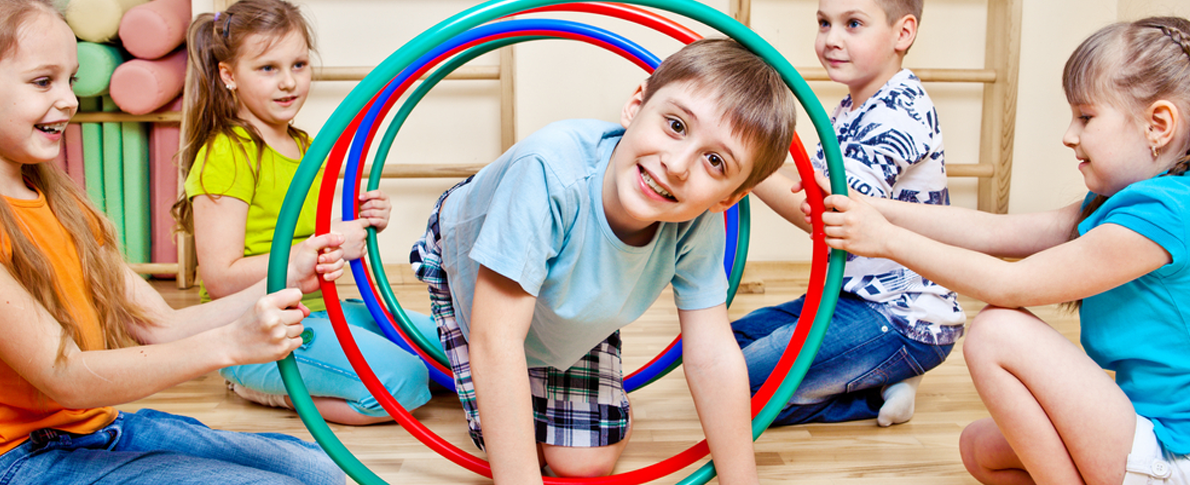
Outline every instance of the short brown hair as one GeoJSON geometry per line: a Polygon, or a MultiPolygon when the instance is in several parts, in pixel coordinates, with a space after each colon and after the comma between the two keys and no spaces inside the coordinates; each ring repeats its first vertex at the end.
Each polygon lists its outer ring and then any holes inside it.
{"type": "Polygon", "coordinates": [[[920,25],[922,16],[924,0],[874,0],[884,11],[887,17],[887,22],[890,25],[907,15],[912,15],[920,25]]]}
{"type": "Polygon", "coordinates": [[[731,39],[718,38],[700,40],[690,44],[666,59],[649,78],[642,99],[642,104],[647,103],[654,93],[669,84],[680,82],[693,82],[697,88],[711,88],[732,127],[732,135],[742,138],[754,158],[751,173],[736,193],[751,189],[781,167],[791,144],[796,120],[795,100],[792,93],[778,73],[769,64],[743,46],[731,39]]]}

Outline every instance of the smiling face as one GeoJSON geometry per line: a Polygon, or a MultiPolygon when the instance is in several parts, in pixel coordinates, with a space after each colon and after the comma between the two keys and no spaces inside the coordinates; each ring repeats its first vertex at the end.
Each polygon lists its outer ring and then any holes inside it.
{"type": "Polygon", "coordinates": [[[20,165],[51,161],[57,157],[61,148],[62,134],[69,120],[77,110],[78,102],[71,88],[73,78],[78,69],[77,48],[74,35],[65,22],[47,10],[31,15],[22,27],[15,47],[0,60],[0,155],[5,171],[17,175],[19,181],[20,165]]]}
{"type": "Polygon", "coordinates": [[[246,54],[237,59],[232,66],[220,62],[220,76],[226,85],[234,86],[239,106],[238,116],[262,131],[283,131],[300,110],[308,95],[311,77],[309,48],[303,34],[294,31],[279,39],[271,36],[253,34],[245,37],[241,50],[246,54]]]}
{"type": "Polygon", "coordinates": [[[1118,109],[1107,104],[1081,104],[1071,106],[1072,120],[1063,138],[1063,143],[1074,150],[1079,163],[1078,167],[1089,190],[1102,196],[1111,196],[1132,183],[1154,177],[1167,168],[1154,158],[1142,123],[1118,109]]]}
{"type": "Polygon", "coordinates": [[[916,30],[916,20],[911,16],[896,20],[891,25],[883,9],[873,0],[820,0],[817,15],[819,29],[815,44],[816,54],[832,80],[848,86],[855,107],[861,105],[901,69],[901,54],[911,46],[916,30]]]}
{"type": "Polygon", "coordinates": [[[608,223],[620,238],[630,244],[645,244],[652,236],[651,228],[657,221],[682,222],[691,220],[708,210],[724,211],[747,193],[735,193],[749,176],[753,163],[751,149],[732,133],[732,128],[719,109],[710,89],[698,89],[690,82],[680,82],[667,85],[656,91],[647,103],[643,103],[643,84],[626,105],[620,121],[627,129],[612,155],[603,184],[603,203],[608,223]]]}

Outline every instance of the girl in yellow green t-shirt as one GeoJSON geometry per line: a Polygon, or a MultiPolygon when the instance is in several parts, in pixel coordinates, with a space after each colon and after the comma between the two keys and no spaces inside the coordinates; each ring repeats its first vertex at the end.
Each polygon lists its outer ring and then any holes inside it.
{"type": "MultiPolygon", "coordinates": [[[[310,54],[314,36],[298,8],[281,0],[244,0],[224,11],[193,23],[187,36],[191,76],[186,87],[185,126],[180,161],[186,174],[185,193],[174,210],[179,222],[194,235],[204,299],[217,299],[267,277],[268,255],[283,199],[310,139],[306,133],[290,125],[307,97],[311,79],[310,54]]],[[[352,369],[333,333],[319,292],[302,300],[313,312],[303,323],[314,336],[294,353],[303,378],[323,418],[337,423],[362,425],[391,420],[352,369]]],[[[343,310],[363,353],[394,397],[409,410],[429,400],[428,372],[419,359],[388,340],[362,304],[347,301],[343,310]]],[[[291,407],[276,364],[227,367],[220,372],[235,393],[246,399],[271,406],[291,407]]],[[[344,259],[357,259],[365,253],[367,226],[381,232],[387,225],[392,205],[383,191],[362,193],[358,220],[334,222],[331,230],[345,236],[344,259]]],[[[318,180],[301,211],[291,245],[313,235],[318,180]]],[[[436,333],[431,318],[414,318],[427,331],[436,333]]]]}

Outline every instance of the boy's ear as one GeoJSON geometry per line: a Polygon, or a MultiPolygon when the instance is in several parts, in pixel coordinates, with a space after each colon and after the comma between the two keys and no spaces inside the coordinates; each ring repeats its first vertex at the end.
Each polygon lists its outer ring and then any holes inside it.
{"type": "Polygon", "coordinates": [[[636,89],[633,94],[623,108],[621,116],[621,124],[626,129],[639,111],[643,103],[644,92],[647,85],[647,81],[640,84],[636,89]]]}
{"type": "Polygon", "coordinates": [[[1160,150],[1170,143],[1182,128],[1180,124],[1181,120],[1179,111],[1176,105],[1167,100],[1160,99],[1150,104],[1145,113],[1146,136],[1151,146],[1160,150]]]}
{"type": "Polygon", "coordinates": [[[894,25],[894,29],[899,33],[895,45],[895,51],[904,54],[913,44],[917,35],[918,25],[918,19],[913,15],[905,15],[894,25]]]}
{"type": "Polygon", "coordinates": [[[723,212],[736,204],[751,192],[751,188],[736,194],[734,194],[718,202],[711,207],[708,211],[715,213],[723,212]]]}

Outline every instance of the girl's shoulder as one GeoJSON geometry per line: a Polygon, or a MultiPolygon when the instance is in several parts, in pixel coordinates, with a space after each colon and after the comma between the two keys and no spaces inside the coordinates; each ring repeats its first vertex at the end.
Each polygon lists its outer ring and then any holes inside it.
{"type": "Polygon", "coordinates": [[[200,149],[198,153],[200,156],[197,161],[201,159],[201,155],[222,156],[238,156],[255,151],[255,143],[247,131],[240,127],[233,127],[231,135],[224,132],[220,132],[213,135],[200,149]]]}
{"type": "Polygon", "coordinates": [[[1120,225],[1153,239],[1169,239],[1173,241],[1180,241],[1190,238],[1190,177],[1184,176],[1161,176],[1133,183],[1109,198],[1079,225],[1080,233],[1084,233],[1097,226],[1108,223],[1120,225]]]}
{"type": "Polygon", "coordinates": [[[1164,175],[1136,182],[1123,189],[1112,198],[1122,197],[1125,201],[1140,201],[1153,199],[1170,201],[1182,207],[1183,203],[1190,194],[1190,176],[1184,175],[1164,175]]]}
{"type": "MultiPolygon", "coordinates": [[[[1163,211],[1176,215],[1187,212],[1190,208],[1187,202],[1190,198],[1190,177],[1184,175],[1180,176],[1160,176],[1145,180],[1134,182],[1106,200],[1102,208],[1098,212],[1102,212],[1105,217],[1109,212],[1131,211],[1163,211]]],[[[1183,217],[1190,217],[1190,214],[1184,214],[1183,217]]]]}

